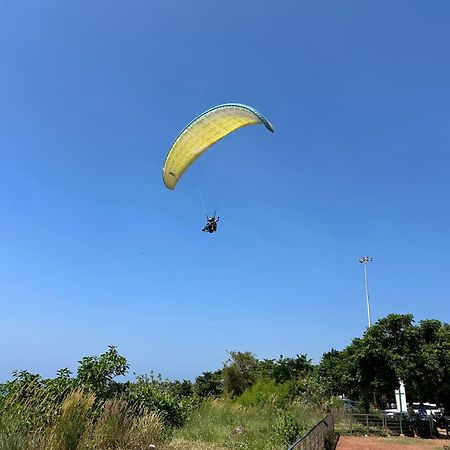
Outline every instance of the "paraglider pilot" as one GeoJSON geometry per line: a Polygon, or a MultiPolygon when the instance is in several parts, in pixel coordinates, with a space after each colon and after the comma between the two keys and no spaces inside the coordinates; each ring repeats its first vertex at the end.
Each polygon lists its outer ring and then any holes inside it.
{"type": "Polygon", "coordinates": [[[213,217],[209,218],[207,216],[207,222],[205,226],[202,230],[204,232],[213,233],[217,231],[217,224],[219,220],[219,217],[215,218],[215,214],[213,217]]]}

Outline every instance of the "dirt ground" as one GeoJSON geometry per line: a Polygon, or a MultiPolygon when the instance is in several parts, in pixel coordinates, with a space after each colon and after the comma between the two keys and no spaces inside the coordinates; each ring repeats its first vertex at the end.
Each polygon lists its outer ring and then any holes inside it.
{"type": "Polygon", "coordinates": [[[450,439],[425,439],[392,437],[388,438],[371,436],[341,436],[337,446],[337,450],[419,450],[442,450],[446,448],[447,445],[450,450],[450,439]]]}

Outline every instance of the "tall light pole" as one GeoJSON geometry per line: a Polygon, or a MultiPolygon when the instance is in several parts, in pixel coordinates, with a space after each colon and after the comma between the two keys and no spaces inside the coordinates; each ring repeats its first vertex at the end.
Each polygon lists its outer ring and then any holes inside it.
{"type": "Polygon", "coordinates": [[[367,263],[372,261],[373,259],[372,257],[368,257],[367,256],[359,258],[359,262],[364,266],[365,284],[366,300],[367,306],[368,324],[369,329],[371,325],[371,319],[370,308],[369,297],[368,282],[367,267],[367,263]]]}

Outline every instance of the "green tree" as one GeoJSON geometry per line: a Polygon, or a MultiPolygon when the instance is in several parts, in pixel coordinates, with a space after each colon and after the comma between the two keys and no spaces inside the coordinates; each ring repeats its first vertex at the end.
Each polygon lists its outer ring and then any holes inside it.
{"type": "Polygon", "coordinates": [[[332,348],[330,351],[323,354],[321,361],[317,369],[317,377],[319,381],[326,390],[330,396],[337,396],[346,393],[351,397],[351,386],[348,379],[348,369],[346,366],[347,361],[346,354],[332,348]]]}
{"type": "Polygon", "coordinates": [[[354,339],[342,352],[332,351],[324,354],[318,369],[318,376],[328,385],[330,393],[335,394],[341,393],[353,398],[362,400],[367,411],[374,397],[379,404],[384,400],[394,401],[394,391],[398,386],[399,380],[403,380],[406,386],[408,398],[414,400],[445,402],[448,406],[450,387],[450,326],[435,320],[421,321],[418,326],[414,324],[412,315],[392,314],[380,320],[364,333],[363,337],[354,339]]]}
{"type": "Polygon", "coordinates": [[[93,392],[98,399],[106,400],[121,392],[124,386],[114,380],[115,377],[124,375],[128,372],[129,366],[125,358],[118,353],[115,346],[109,346],[108,351],[98,356],[87,356],[82,358],[77,373],[77,380],[80,386],[93,392]]]}
{"type": "Polygon", "coordinates": [[[233,397],[241,395],[246,389],[255,383],[259,369],[259,362],[253,353],[247,352],[231,351],[229,354],[229,360],[224,364],[224,368],[222,370],[224,391],[233,397]]]}
{"type": "Polygon", "coordinates": [[[194,389],[195,393],[201,397],[216,397],[220,396],[223,392],[223,388],[222,371],[219,370],[214,372],[204,372],[200,375],[196,377],[195,382],[194,389]]]}
{"type": "Polygon", "coordinates": [[[420,401],[425,401],[440,402],[450,405],[450,325],[436,320],[425,320],[420,322],[417,328],[417,335],[415,357],[416,359],[414,369],[410,373],[404,374],[404,381],[411,396],[420,401]]]}
{"type": "Polygon", "coordinates": [[[398,381],[413,369],[415,358],[414,344],[416,340],[416,334],[413,324],[413,316],[409,314],[404,315],[393,314],[381,319],[364,333],[363,337],[354,339],[351,345],[344,350],[346,377],[346,388],[354,392],[356,387],[359,391],[359,397],[363,402],[366,411],[368,411],[370,404],[375,399],[388,398],[393,399],[394,390],[398,387],[398,381]]]}
{"type": "Polygon", "coordinates": [[[310,373],[313,369],[310,358],[309,360],[306,355],[302,354],[303,355],[296,355],[296,357],[292,358],[280,356],[279,359],[274,362],[273,370],[271,375],[274,380],[278,383],[283,383],[290,380],[297,379],[306,375],[310,373]]]}

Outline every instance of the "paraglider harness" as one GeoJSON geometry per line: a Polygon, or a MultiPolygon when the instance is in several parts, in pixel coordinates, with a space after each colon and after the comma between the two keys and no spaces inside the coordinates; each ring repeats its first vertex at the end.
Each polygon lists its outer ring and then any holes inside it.
{"type": "Polygon", "coordinates": [[[213,233],[217,231],[217,224],[220,218],[219,215],[216,219],[215,215],[217,213],[214,213],[214,215],[211,217],[206,216],[207,220],[207,222],[205,226],[202,230],[204,232],[213,233]]]}

